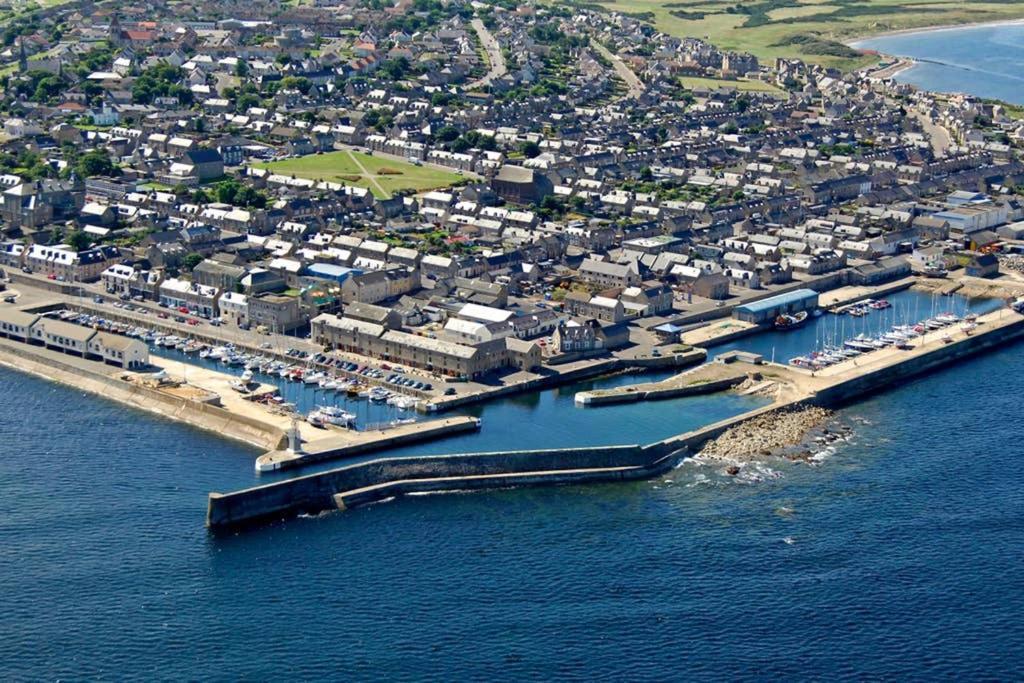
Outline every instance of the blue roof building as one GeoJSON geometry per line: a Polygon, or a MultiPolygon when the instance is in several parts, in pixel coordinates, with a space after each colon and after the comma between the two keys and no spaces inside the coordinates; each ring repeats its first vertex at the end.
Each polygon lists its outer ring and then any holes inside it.
{"type": "Polygon", "coordinates": [[[325,263],[313,263],[306,268],[306,272],[309,276],[333,281],[339,284],[343,283],[349,276],[362,274],[361,270],[325,263]]]}
{"type": "Polygon", "coordinates": [[[815,309],[818,305],[818,292],[808,289],[799,289],[738,306],[734,309],[734,317],[739,320],[757,324],[772,322],[781,314],[792,314],[802,311],[815,309]]]}

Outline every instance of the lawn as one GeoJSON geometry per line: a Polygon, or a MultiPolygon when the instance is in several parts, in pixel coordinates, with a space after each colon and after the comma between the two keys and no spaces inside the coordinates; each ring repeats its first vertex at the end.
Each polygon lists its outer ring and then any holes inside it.
{"type": "Polygon", "coordinates": [[[732,88],[744,92],[751,92],[768,93],[780,96],[784,95],[784,91],[773,84],[755,80],[733,80],[697,77],[680,77],[680,84],[687,89],[702,88],[732,88]]]}
{"type": "Polygon", "coordinates": [[[779,57],[798,57],[807,61],[848,70],[872,63],[876,58],[870,54],[857,55],[845,48],[842,43],[891,31],[949,25],[997,21],[1024,17],[1024,3],[1008,1],[984,2],[964,2],[960,0],[756,0],[750,3],[739,0],[672,0],[598,0],[604,7],[648,19],[659,29],[676,36],[705,37],[722,49],[752,52],[764,62],[779,57]]]}
{"type": "Polygon", "coordinates": [[[370,189],[376,198],[386,198],[400,190],[422,191],[447,187],[464,180],[460,175],[428,166],[418,166],[402,161],[350,151],[337,151],[318,155],[311,155],[255,165],[260,168],[266,168],[276,173],[310,179],[342,183],[370,189]]]}

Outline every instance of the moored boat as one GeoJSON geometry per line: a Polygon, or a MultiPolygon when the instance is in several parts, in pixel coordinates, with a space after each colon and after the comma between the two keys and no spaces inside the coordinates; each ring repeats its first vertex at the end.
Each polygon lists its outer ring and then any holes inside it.
{"type": "Polygon", "coordinates": [[[797,328],[804,324],[808,320],[809,314],[807,311],[801,311],[793,315],[787,314],[781,314],[776,318],[774,323],[775,329],[784,331],[797,328]]]}

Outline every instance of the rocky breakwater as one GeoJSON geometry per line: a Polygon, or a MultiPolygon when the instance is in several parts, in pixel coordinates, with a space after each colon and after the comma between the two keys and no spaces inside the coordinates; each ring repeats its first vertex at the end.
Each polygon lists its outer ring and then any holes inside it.
{"type": "Polygon", "coordinates": [[[769,456],[784,457],[793,460],[811,461],[814,457],[814,446],[827,444],[846,438],[850,428],[842,426],[832,428],[825,426],[833,415],[831,411],[816,406],[798,406],[784,408],[757,416],[728,429],[715,439],[706,444],[697,457],[706,460],[716,460],[729,463],[727,474],[737,474],[743,464],[760,460],[769,456]]]}

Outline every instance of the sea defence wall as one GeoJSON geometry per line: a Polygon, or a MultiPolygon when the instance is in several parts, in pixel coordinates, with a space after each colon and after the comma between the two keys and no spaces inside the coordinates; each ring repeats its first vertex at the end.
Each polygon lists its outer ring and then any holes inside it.
{"type": "Polygon", "coordinates": [[[379,459],[230,493],[210,493],[208,499],[207,526],[215,530],[306,513],[313,514],[327,510],[352,508],[410,492],[506,487],[525,485],[549,485],[648,478],[670,467],[675,458],[654,456],[654,450],[635,445],[623,446],[556,449],[379,459]]]}
{"type": "Polygon", "coordinates": [[[877,369],[866,368],[821,387],[819,391],[774,404],[642,447],[638,445],[381,459],[231,493],[209,493],[207,524],[213,530],[226,529],[260,521],[336,509],[345,509],[415,492],[622,481],[656,477],[733,426],[762,415],[806,404],[834,406],[852,401],[871,391],[896,385],[903,380],[995,347],[1024,337],[1024,317],[1008,313],[1014,317],[989,321],[991,327],[915,355],[907,355],[877,369]]]}
{"type": "Polygon", "coordinates": [[[128,382],[100,371],[109,367],[98,364],[98,370],[92,370],[85,366],[86,360],[79,363],[63,362],[57,353],[38,353],[36,348],[20,343],[0,339],[0,364],[89,392],[143,410],[263,449],[275,449],[283,446],[285,439],[283,431],[245,416],[232,413],[214,405],[165,394],[153,389],[128,382]]]}

